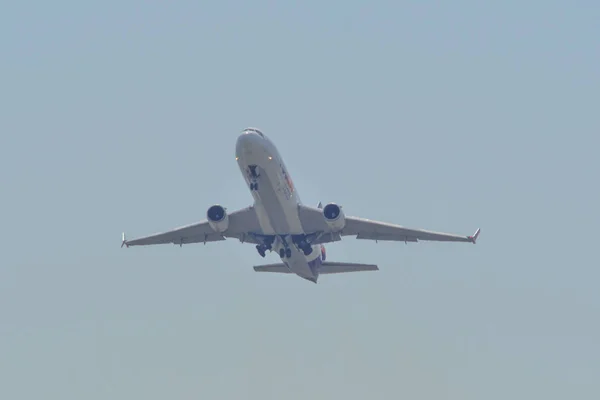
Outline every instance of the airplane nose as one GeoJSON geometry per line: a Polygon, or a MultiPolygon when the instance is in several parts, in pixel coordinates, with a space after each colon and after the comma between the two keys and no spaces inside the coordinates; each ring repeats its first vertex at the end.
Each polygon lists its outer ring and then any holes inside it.
{"type": "Polygon", "coordinates": [[[249,148],[251,144],[252,140],[251,136],[253,135],[250,133],[243,133],[238,137],[237,141],[236,146],[239,150],[243,150],[249,148]]]}
{"type": "Polygon", "coordinates": [[[246,130],[238,137],[236,145],[236,149],[239,153],[244,152],[250,152],[258,145],[262,138],[259,135],[259,134],[250,130],[246,130]]]}
{"type": "Polygon", "coordinates": [[[242,133],[238,138],[236,144],[236,152],[238,156],[250,155],[253,151],[254,145],[256,138],[253,136],[257,136],[252,133],[242,133]]]}

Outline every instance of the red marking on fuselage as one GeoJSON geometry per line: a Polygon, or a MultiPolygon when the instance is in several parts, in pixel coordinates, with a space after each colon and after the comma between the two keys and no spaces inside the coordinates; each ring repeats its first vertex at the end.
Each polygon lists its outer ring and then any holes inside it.
{"type": "Polygon", "coordinates": [[[293,182],[290,177],[286,170],[282,164],[281,168],[283,176],[289,188],[292,192],[294,191],[294,187],[293,182]]]}

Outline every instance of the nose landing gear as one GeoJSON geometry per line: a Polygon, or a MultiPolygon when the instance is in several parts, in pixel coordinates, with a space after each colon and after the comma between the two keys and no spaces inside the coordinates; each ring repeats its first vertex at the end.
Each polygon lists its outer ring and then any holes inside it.
{"type": "Polygon", "coordinates": [[[257,170],[258,165],[249,165],[248,167],[250,176],[253,178],[258,178],[259,176],[259,174],[257,170]]]}
{"type": "Polygon", "coordinates": [[[254,191],[258,190],[258,179],[260,175],[257,165],[249,165],[247,170],[248,178],[249,176],[251,182],[250,185],[250,190],[254,191]]]}

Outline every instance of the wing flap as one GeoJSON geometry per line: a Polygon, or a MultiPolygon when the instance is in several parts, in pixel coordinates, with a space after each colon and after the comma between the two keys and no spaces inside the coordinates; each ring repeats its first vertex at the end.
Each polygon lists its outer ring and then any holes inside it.
{"type": "Polygon", "coordinates": [[[388,233],[374,232],[370,232],[359,232],[356,237],[358,239],[374,240],[389,241],[397,241],[414,242],[418,242],[417,238],[412,236],[408,236],[396,235],[388,233]]]}
{"type": "Polygon", "coordinates": [[[225,237],[219,234],[214,232],[207,222],[202,222],[178,228],[168,231],[154,234],[130,240],[125,240],[124,243],[127,247],[132,246],[167,244],[171,243],[176,244],[185,244],[203,242],[212,242],[225,240],[225,237]]]}

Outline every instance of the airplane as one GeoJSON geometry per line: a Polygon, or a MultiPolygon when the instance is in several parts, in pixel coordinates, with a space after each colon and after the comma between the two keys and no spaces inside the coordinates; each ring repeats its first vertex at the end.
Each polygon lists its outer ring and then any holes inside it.
{"type": "Polygon", "coordinates": [[[255,266],[254,271],[275,273],[294,274],[316,284],[320,275],[329,274],[379,270],[378,265],[328,261],[324,244],[340,241],[344,236],[353,236],[357,239],[384,241],[417,242],[421,240],[476,243],[480,229],[470,236],[466,236],[408,228],[398,225],[345,215],[342,206],[332,202],[324,206],[320,201],[316,207],[306,205],[302,202],[289,172],[276,146],[263,132],[255,128],[245,128],[237,139],[235,151],[236,161],[254,199],[253,205],[229,213],[220,203],[210,206],[207,210],[205,220],[164,232],[129,240],[122,234],[122,247],[167,244],[178,245],[222,241],[228,238],[237,239],[241,242],[254,244],[258,253],[264,258],[267,252],[275,252],[282,262],[255,266]]]}

